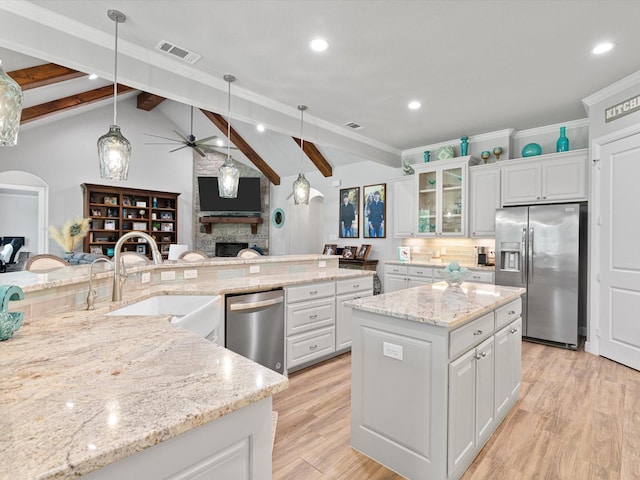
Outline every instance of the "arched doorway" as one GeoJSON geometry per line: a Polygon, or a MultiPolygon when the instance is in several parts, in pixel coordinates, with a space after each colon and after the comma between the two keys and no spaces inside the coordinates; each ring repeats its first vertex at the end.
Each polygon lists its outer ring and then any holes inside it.
{"type": "Polygon", "coordinates": [[[309,205],[295,205],[292,196],[287,200],[288,208],[288,216],[287,220],[288,232],[288,253],[293,254],[322,253],[323,245],[324,207],[324,197],[322,193],[312,188],[311,187],[309,205]]]}
{"type": "Polygon", "coordinates": [[[39,176],[23,171],[6,171],[0,173],[0,236],[24,236],[26,240],[24,250],[29,252],[33,255],[43,253],[48,253],[48,237],[47,233],[48,219],[48,185],[39,176]]]}

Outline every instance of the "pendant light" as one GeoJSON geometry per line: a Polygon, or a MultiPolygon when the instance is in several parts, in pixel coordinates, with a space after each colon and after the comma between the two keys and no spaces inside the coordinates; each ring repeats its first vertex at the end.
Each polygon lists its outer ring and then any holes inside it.
{"type": "Polygon", "coordinates": [[[101,178],[113,180],[127,180],[131,150],[131,143],[120,133],[120,128],[117,124],[117,64],[118,42],[118,24],[125,22],[126,16],[122,13],[116,10],[108,10],[107,15],[115,24],[115,56],[114,79],[114,113],[113,124],[110,125],[108,133],[99,138],[97,144],[100,167],[100,174],[101,178]]]}
{"type": "Polygon", "coordinates": [[[220,198],[236,198],[238,189],[239,177],[239,172],[232,159],[230,153],[230,147],[231,139],[230,135],[231,105],[231,83],[235,81],[237,77],[227,74],[223,77],[228,83],[228,109],[227,132],[227,157],[223,165],[219,168],[218,177],[218,186],[220,198]]]}
{"type": "Polygon", "coordinates": [[[308,107],[304,105],[300,105],[296,108],[301,111],[301,127],[300,146],[301,150],[300,157],[300,172],[297,178],[293,184],[293,192],[294,204],[296,205],[309,203],[310,189],[310,183],[305,177],[302,171],[302,164],[304,152],[303,122],[304,112],[308,107]]]}
{"type": "Polygon", "coordinates": [[[23,95],[21,88],[14,80],[5,73],[2,67],[2,62],[0,59],[0,146],[15,146],[17,143],[18,131],[21,118],[23,95]]]}

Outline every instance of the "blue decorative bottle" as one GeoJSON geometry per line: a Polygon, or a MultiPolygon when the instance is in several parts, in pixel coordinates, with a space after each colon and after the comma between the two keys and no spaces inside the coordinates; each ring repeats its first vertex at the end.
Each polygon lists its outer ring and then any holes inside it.
{"type": "Polygon", "coordinates": [[[560,127],[560,135],[557,141],[556,148],[557,146],[556,151],[559,152],[564,152],[569,151],[569,140],[566,136],[566,127],[562,126],[564,127],[560,127]]]}
{"type": "Polygon", "coordinates": [[[467,136],[463,136],[462,138],[461,136],[461,145],[460,143],[461,156],[467,156],[468,146],[468,138],[467,136]]]}

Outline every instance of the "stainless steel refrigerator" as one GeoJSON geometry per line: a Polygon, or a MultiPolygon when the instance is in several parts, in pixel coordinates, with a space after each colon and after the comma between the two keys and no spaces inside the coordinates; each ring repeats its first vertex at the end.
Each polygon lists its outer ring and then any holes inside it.
{"type": "Polygon", "coordinates": [[[587,208],[585,203],[510,207],[496,210],[496,265],[495,284],[502,285],[525,287],[527,292],[523,299],[523,337],[575,349],[579,342],[579,326],[586,326],[586,310],[587,208]]]}

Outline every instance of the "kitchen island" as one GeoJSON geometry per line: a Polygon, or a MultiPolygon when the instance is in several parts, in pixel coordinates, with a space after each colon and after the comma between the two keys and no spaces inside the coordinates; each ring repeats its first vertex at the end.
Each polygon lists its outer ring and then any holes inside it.
{"type": "Polygon", "coordinates": [[[439,480],[460,478],[473,459],[518,399],[520,383],[521,343],[521,299],[524,289],[466,282],[459,287],[448,286],[445,281],[349,302],[345,305],[353,309],[351,446],[409,479],[439,480]]]}

